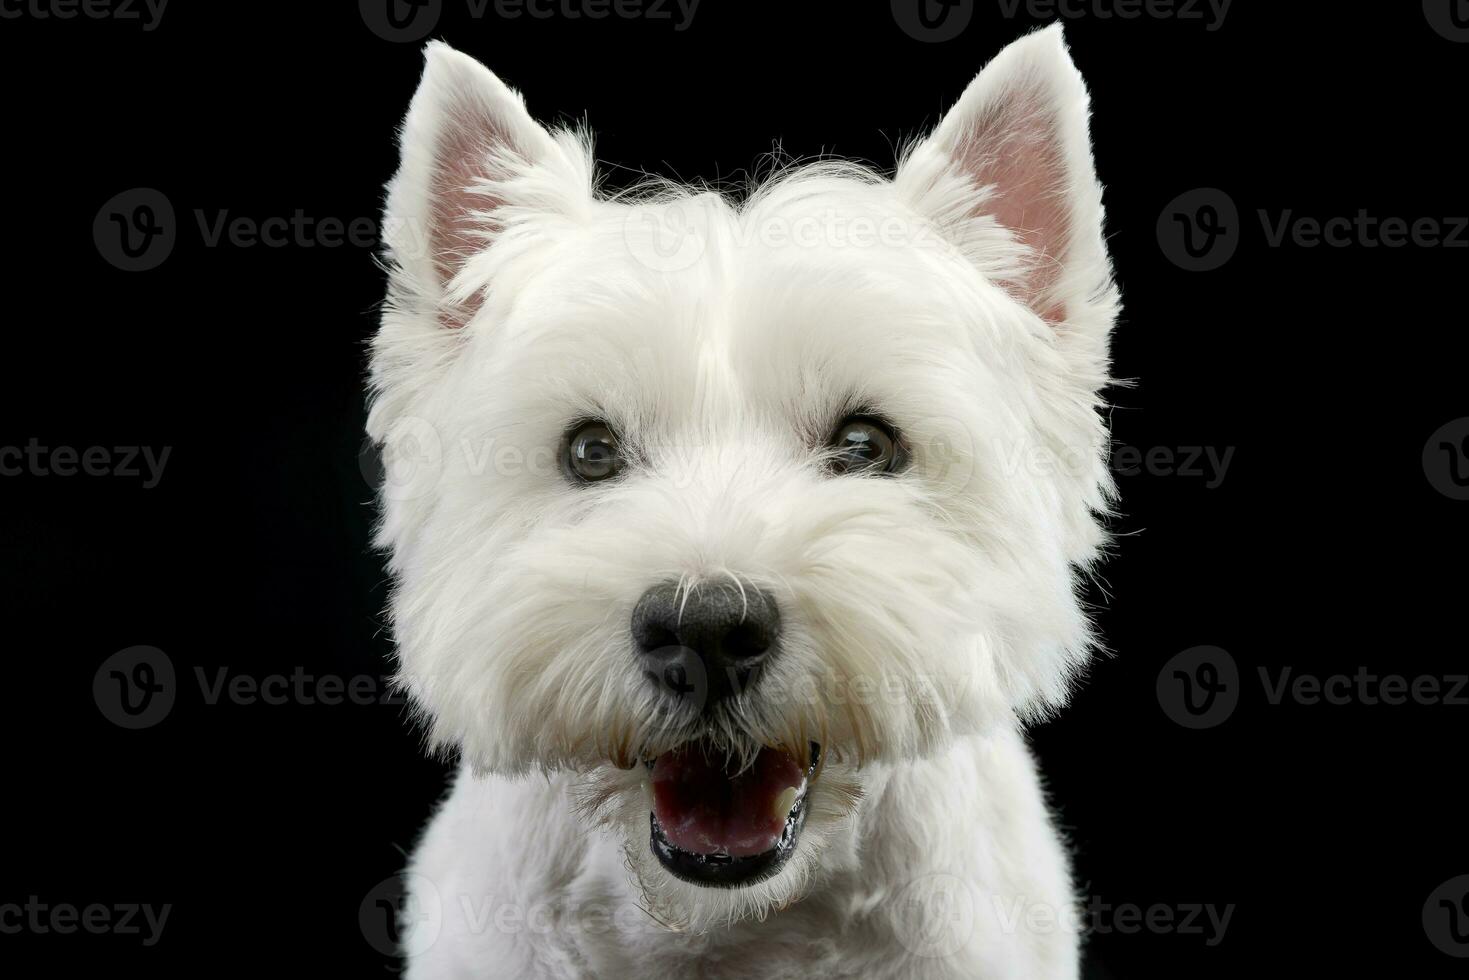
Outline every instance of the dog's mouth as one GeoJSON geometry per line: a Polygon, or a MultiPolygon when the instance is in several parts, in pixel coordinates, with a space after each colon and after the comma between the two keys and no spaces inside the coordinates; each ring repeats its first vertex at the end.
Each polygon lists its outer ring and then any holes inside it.
{"type": "Polygon", "coordinates": [[[805,820],[807,795],[820,763],[820,746],[812,742],[809,759],[800,761],[784,750],[764,747],[744,769],[704,742],[691,742],[644,763],[650,768],[653,805],[651,816],[651,849],[666,869],[682,880],[705,886],[730,887],[750,884],[775,874],[793,854],[805,820]]]}

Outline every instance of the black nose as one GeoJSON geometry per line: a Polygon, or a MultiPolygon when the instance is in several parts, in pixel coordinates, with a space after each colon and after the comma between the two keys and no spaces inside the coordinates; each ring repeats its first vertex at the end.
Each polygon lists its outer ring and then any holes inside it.
{"type": "Polygon", "coordinates": [[[681,591],[676,583],[668,582],[650,588],[636,604],[630,625],[644,674],[665,694],[705,711],[749,688],[757,679],[760,666],[774,646],[779,630],[779,612],[773,595],[747,585],[742,589],[724,583],[704,585],[681,591]]]}

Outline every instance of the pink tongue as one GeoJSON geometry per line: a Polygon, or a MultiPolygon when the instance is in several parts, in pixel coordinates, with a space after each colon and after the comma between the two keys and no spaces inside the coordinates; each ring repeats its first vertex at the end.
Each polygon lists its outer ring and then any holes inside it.
{"type": "Polygon", "coordinates": [[[723,757],[711,758],[698,746],[685,746],[657,757],[652,774],[654,811],[665,837],[678,848],[697,854],[725,853],[737,858],[768,852],[779,840],[790,812],[776,813],[777,802],[786,788],[795,788],[799,793],[804,784],[804,770],[786,752],[763,748],[752,766],[736,776],[725,770],[723,757]]]}

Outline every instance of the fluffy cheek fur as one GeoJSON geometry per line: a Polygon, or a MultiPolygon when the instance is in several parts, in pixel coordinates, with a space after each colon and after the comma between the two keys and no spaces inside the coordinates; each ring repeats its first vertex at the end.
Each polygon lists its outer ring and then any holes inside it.
{"type": "Polygon", "coordinates": [[[1012,574],[986,558],[951,525],[952,509],[912,482],[878,478],[839,480],[764,441],[739,443],[731,433],[715,452],[665,451],[619,485],[575,491],[539,484],[560,474],[504,479],[494,500],[514,500],[518,478],[534,521],[518,506],[492,510],[467,494],[461,509],[446,495],[424,529],[437,563],[404,571],[394,610],[403,650],[403,673],[438,743],[460,747],[475,767],[502,772],[566,766],[584,775],[583,806],[587,819],[614,830],[624,841],[629,869],[651,914],[674,929],[698,931],[732,920],[763,915],[798,900],[833,863],[830,851],[861,797],[867,772],[858,765],[922,756],[951,734],[1010,718],[994,655],[1020,611],[997,606],[997,597],[1022,592],[1012,574]],[[812,739],[823,745],[826,761],[810,795],[800,846],[782,873],[746,889],[712,890],[682,883],[657,865],[647,844],[649,803],[642,760],[696,737],[713,735],[738,752],[773,744],[801,757],[812,739]],[[667,709],[636,666],[628,630],[631,609],[647,585],[670,579],[769,589],[781,603],[784,620],[781,648],[739,709],[707,718],[667,709]]]}
{"type": "MultiPolygon", "coordinates": [[[[435,492],[399,505],[424,507],[421,527],[405,538],[394,606],[404,674],[437,744],[458,748],[480,770],[516,772],[563,767],[583,774],[583,812],[622,837],[631,875],[651,912],[670,927],[698,931],[732,919],[758,917],[798,899],[838,863],[846,827],[875,766],[928,755],[952,735],[1010,722],[1032,687],[1014,663],[1054,673],[1054,660],[1084,643],[1084,623],[1075,610],[1065,556],[1049,536],[1044,484],[1014,486],[1028,477],[977,449],[1034,438],[958,403],[960,389],[977,384],[977,365],[957,357],[915,326],[907,335],[964,366],[951,377],[925,368],[923,378],[893,380],[900,389],[921,390],[962,419],[911,408],[912,470],[898,478],[834,478],[799,437],[801,418],[733,410],[706,424],[644,433],[638,462],[619,482],[572,488],[550,458],[561,426],[583,408],[547,363],[525,364],[504,353],[504,373],[473,377],[446,399],[462,407],[444,426],[444,461],[435,492]],[[709,890],[677,881],[655,862],[647,845],[649,804],[640,760],[710,733],[739,752],[766,743],[800,755],[812,739],[824,746],[827,762],[813,787],[800,847],[780,875],[742,890],[709,890]],[[639,671],[629,635],[630,612],[646,587],[669,580],[769,589],[782,605],[784,629],[780,650],[739,708],[704,719],[667,709],[639,671]],[[483,460],[508,444],[527,462],[542,448],[541,463],[499,468],[483,460]],[[960,430],[983,425],[993,434],[968,447],[960,430]],[[487,406],[475,391],[491,391],[504,403],[487,406]]],[[[568,387],[606,393],[634,366],[610,362],[611,352],[588,358],[606,373],[568,387]]],[[[807,325],[836,337],[859,318],[845,307],[807,325]]],[[[745,401],[779,406],[790,400],[772,389],[745,401]]],[[[814,416],[840,413],[834,386],[814,416]]],[[[870,369],[857,362],[845,367],[856,378],[870,369]]],[[[640,388],[657,388],[658,365],[640,388]]],[[[632,417],[619,427],[637,433],[632,417]]]]}
{"type": "MultiPolygon", "coordinates": [[[[1055,366],[1031,362],[1006,332],[1026,330],[1023,310],[999,289],[967,281],[963,256],[903,253],[831,256],[708,244],[707,259],[729,268],[717,287],[697,276],[661,285],[609,241],[627,222],[617,217],[560,246],[559,261],[519,294],[499,333],[469,336],[432,393],[417,405],[437,454],[426,483],[389,496],[384,537],[392,536],[397,587],[393,608],[403,672],[438,746],[462,749],[471,765],[492,772],[633,763],[704,734],[739,752],[765,743],[801,753],[815,739],[839,762],[893,761],[924,756],[951,735],[978,731],[1058,701],[1090,638],[1072,592],[1071,560],[1092,545],[1065,526],[1082,474],[1034,467],[1031,454],[1063,442],[1036,423],[1034,378],[1055,366]],[[701,720],[666,708],[636,664],[629,628],[631,611],[646,588],[669,581],[767,589],[781,605],[784,635],[756,687],[732,709],[701,720]],[[912,466],[895,477],[836,477],[823,467],[822,446],[835,423],[860,404],[890,416],[908,444],[912,466]],[[606,418],[630,457],[624,475],[603,485],[573,486],[559,469],[558,442],[568,425],[586,416],[606,418]]],[[[724,206],[709,215],[729,241],[774,215],[791,223],[839,206],[874,216],[901,212],[890,190],[845,179],[808,176],[741,213],[724,206]]]]}
{"type": "Polygon", "coordinates": [[[1019,590],[1006,573],[941,524],[941,509],[920,490],[891,479],[834,480],[816,468],[772,459],[760,466],[760,446],[731,447],[681,474],[630,476],[620,485],[550,495],[555,502],[528,530],[516,508],[476,525],[473,514],[442,514],[438,561],[404,577],[395,604],[406,681],[425,711],[436,743],[458,747],[479,768],[503,772],[563,766],[582,770],[608,761],[627,767],[705,732],[736,748],[767,743],[801,753],[812,739],[829,748],[832,762],[908,758],[927,753],[941,737],[1008,717],[994,656],[1011,618],[996,599],[1019,590]],[[781,648],[739,706],[706,719],[667,707],[636,664],[628,626],[632,609],[645,589],[666,580],[768,589],[782,605],[781,648]]]}

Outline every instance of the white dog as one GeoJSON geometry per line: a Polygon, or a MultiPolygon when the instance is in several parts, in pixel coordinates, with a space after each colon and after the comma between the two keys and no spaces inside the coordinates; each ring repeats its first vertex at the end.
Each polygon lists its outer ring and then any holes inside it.
{"type": "Polygon", "coordinates": [[[370,431],[388,455],[380,543],[390,550],[400,674],[437,748],[458,753],[463,770],[412,859],[403,945],[409,977],[1074,978],[1079,960],[1069,868],[1020,729],[1062,703],[1093,642],[1076,584],[1106,539],[1098,521],[1111,499],[1100,393],[1108,381],[1108,334],[1118,311],[1088,133],[1088,96],[1056,27],[1012,43],[980,73],[931,136],[908,149],[891,179],[846,162],[786,168],[735,202],[712,192],[657,184],[618,196],[597,193],[587,137],[540,127],[515,93],[475,60],[435,42],[401,133],[402,162],[386,200],[391,285],[373,350],[370,431]]]}

